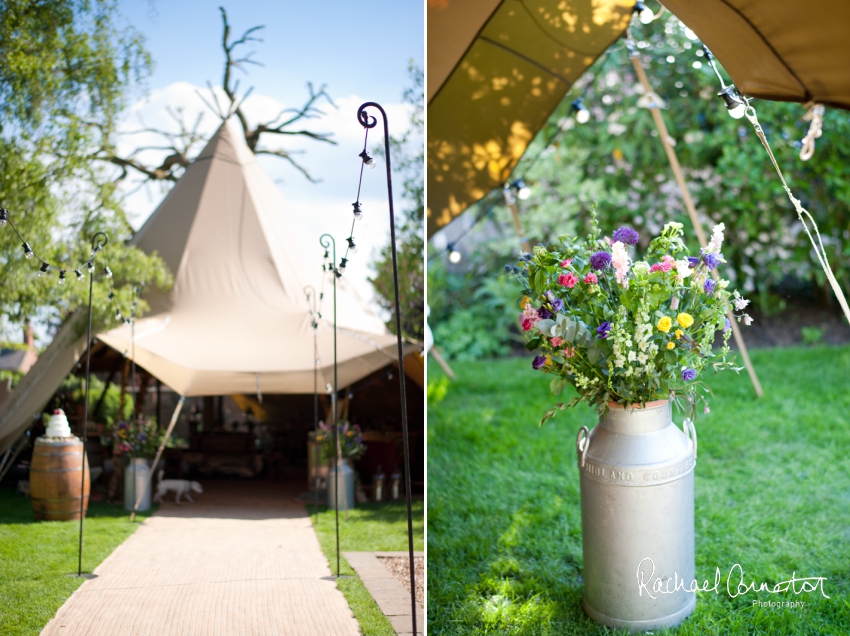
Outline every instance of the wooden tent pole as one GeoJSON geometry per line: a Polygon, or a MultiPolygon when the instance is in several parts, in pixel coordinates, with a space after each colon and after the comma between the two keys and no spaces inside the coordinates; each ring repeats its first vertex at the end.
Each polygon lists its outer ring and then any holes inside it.
{"type": "MultiPolygon", "coordinates": [[[[673,172],[682,194],[684,203],[701,247],[705,247],[707,242],[692,199],[661,113],[657,106],[649,107],[673,172]]],[[[728,316],[735,341],[740,351],[750,378],[757,396],[762,397],[763,391],[753,366],[749,357],[747,348],[737,322],[730,312],[728,316]]],[[[629,56],[632,62],[639,80],[643,86],[646,96],[654,93],[638,56],[629,56]]],[[[711,272],[715,280],[720,279],[716,269],[711,272]]]]}
{"type": "Polygon", "coordinates": [[[181,396],[176,407],[163,440],[160,445],[144,485],[139,494],[135,502],[130,518],[131,523],[134,520],[136,513],[151,480],[154,472],[163,452],[169,438],[176,424],[183,405],[185,401],[185,397],[181,396]]]}

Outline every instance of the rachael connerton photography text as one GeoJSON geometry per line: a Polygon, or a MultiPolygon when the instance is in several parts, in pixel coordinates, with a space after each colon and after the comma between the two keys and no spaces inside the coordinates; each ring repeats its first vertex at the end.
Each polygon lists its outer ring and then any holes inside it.
{"type": "MultiPolygon", "coordinates": [[[[798,578],[795,571],[790,579],[773,584],[753,581],[747,584],[742,566],[736,563],[732,566],[726,579],[726,592],[731,599],[753,592],[766,592],[772,594],[791,592],[796,595],[813,592],[819,589],[823,597],[830,598],[825,592],[823,584],[827,577],[814,577],[798,578]]],[[[666,579],[654,578],[656,567],[652,558],[646,557],[638,564],[637,575],[639,596],[646,592],[650,598],[655,599],[657,594],[671,594],[681,591],[693,593],[698,591],[705,592],[712,591],[716,594],[720,594],[720,586],[722,578],[720,568],[716,567],[715,580],[712,587],[707,579],[701,587],[695,579],[688,585],[674,572],[672,577],[666,579]],[[651,571],[647,574],[647,570],[651,565],[651,571]]]]}

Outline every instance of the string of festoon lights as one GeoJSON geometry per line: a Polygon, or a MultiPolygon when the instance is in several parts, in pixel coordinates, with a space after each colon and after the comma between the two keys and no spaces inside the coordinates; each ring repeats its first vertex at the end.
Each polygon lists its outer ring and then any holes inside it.
{"type": "MultiPolygon", "coordinates": [[[[49,276],[51,271],[58,270],[58,284],[65,285],[70,270],[75,276],[77,281],[84,281],[83,269],[87,269],[89,273],[94,273],[94,257],[103,247],[102,243],[95,245],[91,252],[89,259],[84,263],[72,269],[53,266],[39,256],[28,241],[26,241],[12,221],[9,210],[0,205],[0,228],[4,228],[7,224],[12,230],[21,242],[26,260],[37,260],[40,264],[36,274],[41,278],[49,276]]],[[[106,278],[112,278],[112,273],[109,267],[105,267],[106,278]]]]}

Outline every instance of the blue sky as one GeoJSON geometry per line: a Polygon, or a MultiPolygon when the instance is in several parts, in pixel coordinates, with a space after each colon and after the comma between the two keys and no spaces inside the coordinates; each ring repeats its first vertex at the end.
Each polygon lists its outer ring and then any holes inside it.
{"type": "MultiPolygon", "coordinates": [[[[138,89],[124,119],[123,131],[138,129],[141,122],[154,128],[176,128],[165,112],[165,105],[184,108],[187,122],[205,110],[203,130],[210,135],[220,123],[195,94],[199,89],[209,97],[206,81],[220,87],[223,68],[221,5],[227,10],[233,40],[252,26],[266,25],[256,36],[263,39],[241,49],[243,55],[254,49],[254,58],[264,66],[247,65],[248,75],[236,72],[242,95],[250,85],[255,88],[243,107],[252,124],[272,119],[282,107],[300,107],[308,95],[305,83],[324,84],[339,108],[321,105],[328,116],[305,123],[309,130],[334,133],[338,146],[290,137],[264,137],[265,146],[304,151],[299,160],[321,184],[312,184],[286,162],[273,157],[260,157],[260,161],[292,204],[305,211],[305,218],[317,235],[328,230],[343,244],[350,223],[351,207],[356,191],[363,131],[356,119],[357,106],[364,101],[379,101],[389,113],[391,134],[400,134],[407,128],[409,108],[402,104],[402,93],[409,85],[408,60],[413,59],[421,68],[424,58],[424,3],[415,1],[351,2],[308,2],[244,0],[238,2],[170,0],[120,0],[119,9],[124,18],[144,35],[155,65],[147,85],[138,89]]],[[[377,215],[366,214],[358,227],[359,258],[366,262],[388,239],[385,183],[376,169],[364,181],[362,196],[364,211],[375,210],[377,215]]],[[[128,217],[138,229],[165,194],[167,186],[149,185],[127,197],[128,217]]],[[[351,280],[365,300],[373,299],[366,266],[349,268],[351,280]]],[[[125,137],[124,150],[161,141],[151,137],[125,137]]],[[[139,184],[127,183],[124,190],[130,192],[139,184]]],[[[154,152],[146,157],[151,163],[158,157],[154,152]]]]}

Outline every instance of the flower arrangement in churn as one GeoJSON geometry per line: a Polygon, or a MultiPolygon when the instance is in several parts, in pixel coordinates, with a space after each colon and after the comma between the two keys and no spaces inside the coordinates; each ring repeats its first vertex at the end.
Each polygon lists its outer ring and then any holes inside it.
{"type": "MultiPolygon", "coordinates": [[[[142,458],[153,459],[164,437],[165,432],[158,429],[155,419],[139,417],[135,422],[119,422],[107,429],[107,435],[104,439],[104,443],[113,443],[113,456],[124,458],[142,458]]],[[[169,440],[169,446],[173,445],[172,440],[169,440]]]]}
{"type": "Polygon", "coordinates": [[[564,235],[550,249],[538,244],[531,254],[522,254],[517,264],[504,267],[525,286],[519,323],[528,340],[527,349],[539,352],[532,362],[532,368],[554,376],[549,387],[558,396],[567,385],[573,385],[579,394],[567,404],[557,404],[544,415],[541,425],[562,409],[585,401],[604,413],[610,401],[624,405],[643,405],[654,400],[670,399],[690,418],[695,420],[698,402],[709,412],[706,396],[710,391],[701,378],[707,370],[741,370],[728,359],[729,315],[749,326],[751,317],[742,312],[749,302],[728,289],[729,281],[711,276],[724,260],[721,252],[724,224],[715,225],[709,244],[696,256],[691,256],[682,239],[682,224],[671,222],[650,242],[644,260],[633,261],[629,251],[639,242],[639,233],[625,226],[614,232],[611,238],[601,238],[596,218],[592,212],[591,232],[584,241],[564,235]],[[718,331],[722,338],[722,347],[712,349],[718,331]]]}
{"type": "Polygon", "coordinates": [[[342,459],[348,459],[355,460],[359,458],[365,453],[366,447],[362,440],[362,433],[359,425],[351,425],[347,420],[338,424],[339,444],[339,452],[337,452],[333,425],[319,421],[319,431],[315,440],[320,444],[322,459],[326,461],[339,455],[342,459]]]}

